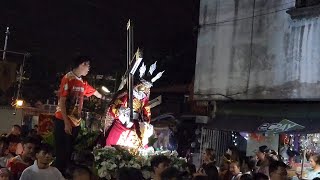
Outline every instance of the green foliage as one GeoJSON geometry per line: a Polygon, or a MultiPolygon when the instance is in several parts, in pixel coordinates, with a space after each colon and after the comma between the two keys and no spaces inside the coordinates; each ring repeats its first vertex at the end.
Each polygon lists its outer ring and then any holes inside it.
{"type": "Polygon", "coordinates": [[[92,150],[93,148],[96,144],[95,143],[100,133],[99,131],[91,131],[86,128],[82,126],[78,136],[76,139],[74,149],[79,152],[88,150],[92,150]]]}
{"type": "Polygon", "coordinates": [[[48,144],[52,146],[53,147],[55,147],[55,141],[54,137],[53,132],[49,132],[45,133],[43,136],[42,134],[43,142],[48,144]]]}

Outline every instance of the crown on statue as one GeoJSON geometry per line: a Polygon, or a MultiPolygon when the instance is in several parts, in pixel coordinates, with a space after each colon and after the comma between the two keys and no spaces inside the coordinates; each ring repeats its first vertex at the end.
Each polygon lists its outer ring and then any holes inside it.
{"type": "MultiPolygon", "coordinates": [[[[139,80],[137,81],[141,81],[138,83],[141,84],[145,86],[146,88],[150,88],[152,87],[154,82],[161,78],[164,71],[160,72],[156,75],[152,77],[153,74],[156,69],[156,65],[157,61],[149,67],[149,70],[147,74],[146,72],[147,68],[145,64],[143,63],[139,69],[139,80]]],[[[124,75],[120,84],[118,90],[120,90],[124,87],[127,82],[127,79],[124,75]]]]}
{"type": "Polygon", "coordinates": [[[148,73],[146,73],[147,68],[145,64],[143,63],[140,68],[139,71],[139,75],[140,81],[145,87],[150,88],[152,87],[154,82],[161,78],[164,72],[164,71],[157,73],[154,77],[153,74],[156,69],[156,65],[157,61],[156,62],[152,64],[149,68],[148,73]]]}

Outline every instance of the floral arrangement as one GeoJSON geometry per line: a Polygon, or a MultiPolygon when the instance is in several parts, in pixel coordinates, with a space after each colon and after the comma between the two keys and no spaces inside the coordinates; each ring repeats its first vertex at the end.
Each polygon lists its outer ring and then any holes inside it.
{"type": "Polygon", "coordinates": [[[88,129],[82,126],[79,132],[79,134],[75,141],[75,150],[79,152],[82,151],[88,150],[92,151],[92,148],[95,146],[96,142],[97,139],[100,133],[99,131],[91,131],[88,129]]]}
{"type": "Polygon", "coordinates": [[[145,179],[150,179],[152,173],[151,164],[151,160],[153,156],[160,155],[164,155],[171,159],[172,163],[172,166],[177,168],[182,172],[186,171],[187,160],[184,158],[178,157],[178,153],[176,151],[170,152],[172,151],[154,151],[153,148],[143,149],[129,149],[122,147],[107,147],[99,148],[101,147],[96,147],[93,152],[95,159],[95,167],[97,171],[97,175],[101,178],[112,179],[116,178],[116,175],[119,168],[126,167],[132,167],[141,170],[143,175],[145,179]]]}

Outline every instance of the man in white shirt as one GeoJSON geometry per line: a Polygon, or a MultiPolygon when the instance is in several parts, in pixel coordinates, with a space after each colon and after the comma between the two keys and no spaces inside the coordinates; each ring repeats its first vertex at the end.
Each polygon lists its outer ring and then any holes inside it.
{"type": "Polygon", "coordinates": [[[36,160],[33,165],[25,169],[22,173],[20,180],[65,180],[61,173],[57,168],[50,166],[50,164],[52,161],[52,152],[53,148],[50,145],[46,144],[41,144],[39,148],[36,151],[36,160]]]}

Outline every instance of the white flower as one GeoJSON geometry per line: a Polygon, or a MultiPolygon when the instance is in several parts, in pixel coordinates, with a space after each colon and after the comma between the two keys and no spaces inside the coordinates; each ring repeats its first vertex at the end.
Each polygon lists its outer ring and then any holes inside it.
{"type": "Polygon", "coordinates": [[[186,162],[187,162],[187,158],[179,157],[179,160],[186,162]]]}
{"type": "Polygon", "coordinates": [[[125,166],[126,164],[126,163],[122,161],[119,165],[119,168],[121,168],[125,166]]]}
{"type": "Polygon", "coordinates": [[[151,146],[152,147],[148,147],[146,150],[148,154],[153,154],[155,151],[153,147],[151,146]]]}
{"type": "Polygon", "coordinates": [[[111,167],[110,165],[109,170],[113,170],[113,169],[117,168],[117,165],[113,163],[112,165],[111,163],[111,167]]]}
{"type": "Polygon", "coordinates": [[[97,161],[100,160],[100,156],[98,155],[96,156],[95,157],[96,162],[97,161]]]}
{"type": "Polygon", "coordinates": [[[112,178],[110,174],[107,174],[105,177],[106,179],[111,180],[112,178]]]}
{"type": "Polygon", "coordinates": [[[108,174],[108,172],[102,168],[100,169],[98,169],[98,174],[100,178],[103,178],[107,176],[108,174]]]}
{"type": "Polygon", "coordinates": [[[147,171],[148,170],[143,170],[142,173],[144,178],[147,179],[151,178],[151,172],[147,171]]]}
{"type": "Polygon", "coordinates": [[[108,150],[112,150],[116,151],[116,149],[114,147],[110,146],[105,146],[104,148],[108,150]]]}
{"type": "Polygon", "coordinates": [[[137,169],[141,169],[141,166],[139,164],[135,163],[136,164],[133,164],[130,166],[137,169]]]}
{"type": "Polygon", "coordinates": [[[117,155],[116,157],[119,161],[122,157],[120,155],[117,155]]]}
{"type": "Polygon", "coordinates": [[[167,150],[168,151],[162,151],[161,154],[166,156],[169,157],[171,153],[171,152],[167,150]]]}
{"type": "Polygon", "coordinates": [[[172,151],[171,154],[171,156],[178,157],[178,152],[176,151],[172,151]]]}

